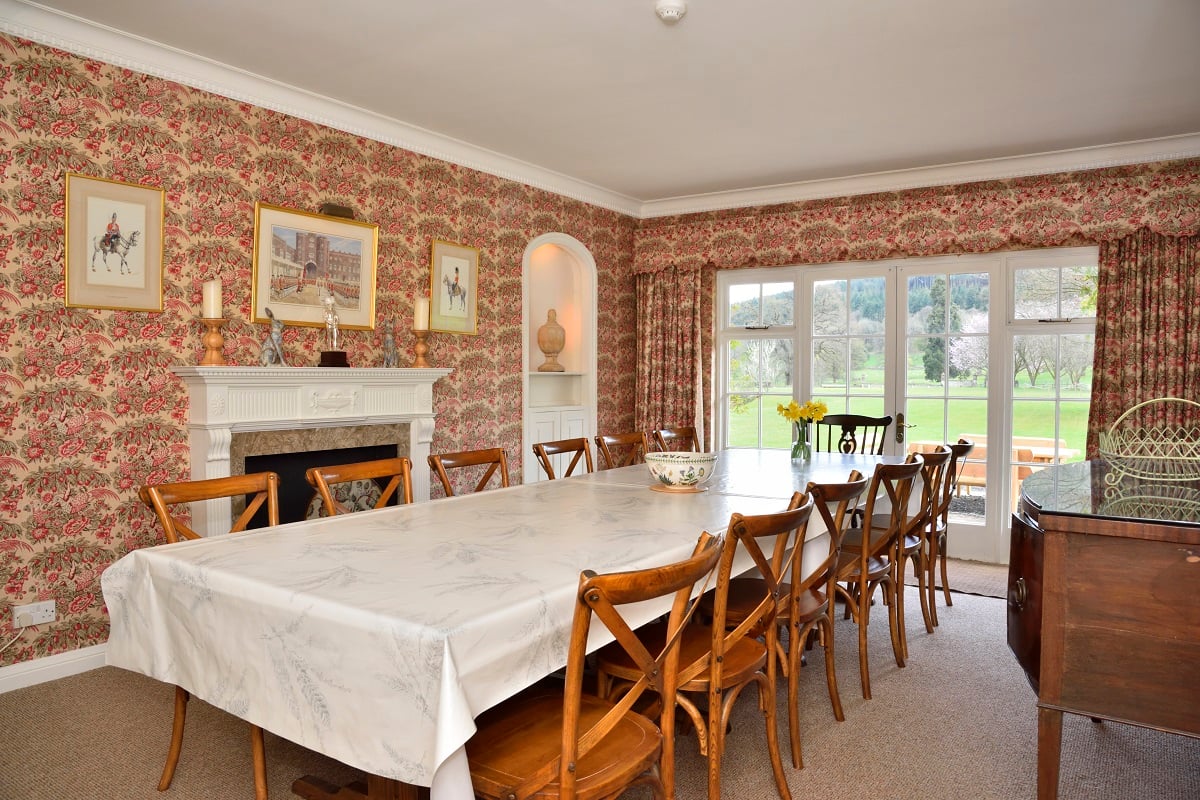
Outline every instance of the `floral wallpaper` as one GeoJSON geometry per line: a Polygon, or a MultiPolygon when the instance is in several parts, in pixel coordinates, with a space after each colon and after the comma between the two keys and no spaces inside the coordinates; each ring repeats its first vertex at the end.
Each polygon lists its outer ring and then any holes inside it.
{"type": "MultiPolygon", "coordinates": [[[[254,201],[312,211],[327,202],[351,207],[359,218],[380,224],[376,331],[345,331],[345,344],[352,366],[381,365],[384,328],[394,326],[402,358],[411,358],[413,298],[428,292],[431,239],[440,238],[480,248],[479,336],[430,335],[430,359],[455,371],[434,388],[439,422],[433,450],[503,445],[510,455],[513,476],[521,475],[521,260],[528,241],[549,231],[569,234],[587,246],[598,264],[600,429],[628,429],[632,424],[634,381],[625,356],[634,350],[632,251],[633,219],[571,199],[143,74],[0,35],[0,309],[0,606],[55,599],[59,621],[28,631],[0,657],[0,666],[101,643],[108,637],[98,574],[130,549],[162,541],[156,522],[135,496],[140,484],[188,477],[187,394],[168,366],[198,363],[203,353],[198,315],[203,281],[219,276],[224,288],[226,357],[230,364],[254,365],[266,325],[250,323],[254,201]],[[165,189],[164,313],[64,308],[63,213],[66,170],[165,189]]],[[[290,364],[317,365],[322,331],[313,327],[288,327],[283,340],[290,364]]],[[[0,642],[12,637],[11,614],[0,614],[0,642]]]]}

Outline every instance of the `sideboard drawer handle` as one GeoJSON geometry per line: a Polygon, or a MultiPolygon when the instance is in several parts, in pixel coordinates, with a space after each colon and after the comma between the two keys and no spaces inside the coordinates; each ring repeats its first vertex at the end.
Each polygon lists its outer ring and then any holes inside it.
{"type": "Polygon", "coordinates": [[[1023,577],[1018,578],[1010,590],[1009,595],[1009,605],[1017,611],[1022,611],[1028,599],[1028,590],[1023,577]]]}

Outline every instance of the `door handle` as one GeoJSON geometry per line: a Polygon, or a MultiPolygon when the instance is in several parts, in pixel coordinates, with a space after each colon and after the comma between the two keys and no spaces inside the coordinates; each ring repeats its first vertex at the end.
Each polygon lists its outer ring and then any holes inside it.
{"type": "Polygon", "coordinates": [[[895,441],[902,444],[905,440],[905,432],[907,428],[916,427],[916,424],[905,424],[905,416],[903,412],[897,412],[896,419],[896,426],[895,441]]]}

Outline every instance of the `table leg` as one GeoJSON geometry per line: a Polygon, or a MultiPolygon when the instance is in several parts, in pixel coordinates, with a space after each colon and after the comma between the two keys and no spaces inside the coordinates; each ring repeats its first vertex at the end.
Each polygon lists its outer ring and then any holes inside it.
{"type": "Polygon", "coordinates": [[[293,782],[292,793],[306,800],[429,800],[429,789],[408,784],[401,781],[369,774],[366,782],[356,781],[340,787],[314,776],[307,775],[293,782]]]}
{"type": "Polygon", "coordinates": [[[1038,777],[1037,796],[1038,800],[1056,800],[1059,782],[1062,730],[1062,712],[1054,709],[1039,708],[1038,721],[1038,777]]]}

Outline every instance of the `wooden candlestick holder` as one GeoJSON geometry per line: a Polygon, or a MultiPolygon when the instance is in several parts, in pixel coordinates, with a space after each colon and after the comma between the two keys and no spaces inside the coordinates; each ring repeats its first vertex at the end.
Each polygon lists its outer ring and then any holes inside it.
{"type": "Polygon", "coordinates": [[[205,347],[205,354],[199,365],[203,366],[221,366],[226,364],[223,354],[224,340],[220,330],[227,323],[227,319],[221,318],[201,318],[201,322],[208,328],[202,338],[202,343],[205,347]]]}
{"type": "Polygon", "coordinates": [[[425,341],[430,331],[413,329],[412,332],[417,340],[414,346],[414,350],[415,358],[411,367],[418,368],[427,368],[432,366],[424,359],[429,350],[429,346],[425,341]]]}

